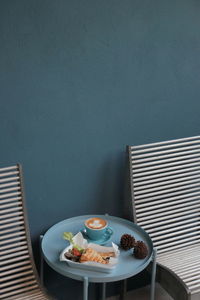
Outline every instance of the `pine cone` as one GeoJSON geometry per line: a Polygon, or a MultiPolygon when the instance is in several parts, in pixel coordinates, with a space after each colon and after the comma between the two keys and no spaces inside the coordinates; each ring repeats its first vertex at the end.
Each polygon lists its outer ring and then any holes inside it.
{"type": "Polygon", "coordinates": [[[120,245],[124,250],[128,250],[134,247],[135,243],[135,238],[129,234],[123,234],[120,241],[120,245]]]}
{"type": "Polygon", "coordinates": [[[140,259],[144,259],[148,254],[148,250],[146,244],[142,241],[137,241],[136,245],[135,245],[133,253],[136,258],[140,259]]]}

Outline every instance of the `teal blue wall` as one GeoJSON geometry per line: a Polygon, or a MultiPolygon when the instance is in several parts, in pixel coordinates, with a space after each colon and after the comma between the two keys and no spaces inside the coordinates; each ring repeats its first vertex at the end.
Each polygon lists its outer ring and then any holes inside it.
{"type": "MultiPolygon", "coordinates": [[[[196,0],[124,0],[100,0],[74,1],[62,0],[0,0],[0,7],[0,158],[1,166],[9,165],[16,162],[21,162],[24,169],[27,201],[32,238],[35,245],[39,234],[55,223],[65,218],[81,214],[107,212],[114,215],[122,216],[125,151],[126,144],[138,144],[200,134],[200,89],[199,85],[200,55],[200,2],[196,0]]],[[[71,288],[77,299],[81,296],[78,290],[71,288]]],[[[58,280],[52,280],[55,286],[59,286],[58,280]]],[[[69,287],[74,284],[69,280],[69,287]]]]}

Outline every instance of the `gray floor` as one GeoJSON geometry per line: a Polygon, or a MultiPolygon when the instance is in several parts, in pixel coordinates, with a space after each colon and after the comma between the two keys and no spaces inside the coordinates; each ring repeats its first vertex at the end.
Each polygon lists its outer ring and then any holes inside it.
{"type": "MultiPolygon", "coordinates": [[[[125,300],[149,300],[150,298],[150,286],[149,286],[136,290],[127,293],[125,300]]],[[[166,292],[164,289],[162,289],[160,285],[156,283],[155,294],[155,300],[173,300],[166,292]]],[[[107,300],[117,300],[120,298],[118,297],[110,297],[112,298],[107,298],[107,300]]]]}

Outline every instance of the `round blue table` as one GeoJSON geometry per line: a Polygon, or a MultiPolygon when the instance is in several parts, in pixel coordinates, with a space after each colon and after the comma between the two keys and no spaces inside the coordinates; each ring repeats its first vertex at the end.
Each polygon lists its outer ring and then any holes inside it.
{"type": "Polygon", "coordinates": [[[94,216],[94,215],[85,215],[64,220],[51,227],[44,235],[41,243],[42,255],[49,266],[59,273],[73,279],[83,281],[83,299],[88,300],[88,286],[89,282],[99,283],[103,283],[103,299],[105,299],[106,290],[105,289],[105,283],[117,281],[129,278],[137,274],[146,268],[149,263],[153,260],[151,292],[151,300],[154,300],[154,283],[155,281],[156,257],[152,242],[149,236],[142,228],[130,221],[117,217],[106,215],[95,215],[95,216],[103,218],[107,220],[109,225],[113,230],[114,232],[110,241],[104,246],[111,246],[111,241],[118,245],[119,245],[121,236],[125,233],[130,234],[135,237],[136,240],[141,240],[145,242],[148,248],[148,256],[144,259],[136,259],[132,254],[132,250],[125,251],[120,249],[120,254],[118,263],[115,269],[108,273],[96,271],[91,271],[69,267],[66,262],[62,262],[58,259],[63,249],[67,247],[68,243],[67,241],[63,239],[63,232],[72,232],[74,235],[83,229],[85,220],[94,216]]]}

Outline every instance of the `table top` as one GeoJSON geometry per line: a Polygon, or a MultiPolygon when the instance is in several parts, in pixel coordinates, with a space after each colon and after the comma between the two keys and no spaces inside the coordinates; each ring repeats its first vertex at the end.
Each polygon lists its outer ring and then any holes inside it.
{"type": "Polygon", "coordinates": [[[95,215],[96,217],[105,218],[108,222],[109,226],[111,226],[114,232],[110,241],[104,246],[111,246],[111,241],[118,245],[120,244],[121,236],[126,233],[134,236],[136,240],[140,240],[145,242],[149,250],[148,256],[144,259],[137,259],[132,254],[132,250],[125,251],[121,249],[120,250],[119,260],[116,268],[109,273],[105,273],[97,271],[92,271],[69,267],[66,262],[62,262],[59,260],[60,252],[67,247],[68,243],[67,241],[63,239],[63,232],[72,232],[74,235],[84,228],[84,224],[85,220],[95,216],[93,215],[84,215],[64,220],[52,226],[44,235],[42,242],[42,250],[45,261],[47,262],[49,266],[62,275],[78,280],[83,280],[84,277],[88,277],[89,282],[108,282],[122,280],[134,276],[140,272],[148,265],[152,258],[153,252],[153,245],[149,236],[142,228],[130,221],[117,217],[106,215],[95,215]]]}

